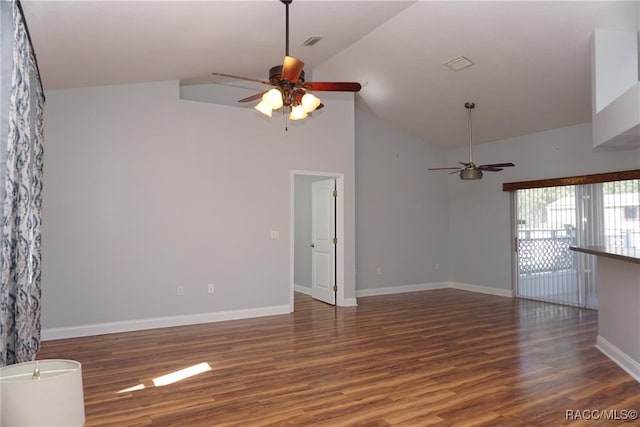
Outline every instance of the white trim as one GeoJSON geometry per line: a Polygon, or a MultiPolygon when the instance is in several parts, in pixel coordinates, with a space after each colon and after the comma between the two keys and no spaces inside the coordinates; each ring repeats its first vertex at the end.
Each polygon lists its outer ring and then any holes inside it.
{"type": "Polygon", "coordinates": [[[449,282],[449,288],[467,291],[492,295],[510,298],[514,298],[514,292],[509,289],[502,289],[484,286],[476,285],[454,282],[449,282]]]}
{"type": "Polygon", "coordinates": [[[359,304],[357,304],[357,299],[355,298],[345,298],[341,307],[355,307],[359,304]]]}
{"type": "Polygon", "coordinates": [[[615,363],[626,372],[633,377],[636,381],[640,382],[640,364],[614,345],[598,334],[595,347],[615,363]]]}
{"type": "Polygon", "coordinates": [[[356,295],[360,297],[383,295],[412,292],[424,291],[440,289],[455,289],[498,296],[512,298],[514,295],[512,290],[500,289],[477,285],[466,284],[455,282],[435,282],[433,283],[428,283],[396,286],[380,288],[365,289],[357,290],[356,295]]]}
{"type": "Polygon", "coordinates": [[[295,205],[294,201],[295,193],[295,178],[297,175],[308,176],[316,176],[336,179],[337,196],[336,201],[336,236],[339,243],[336,247],[336,272],[338,283],[337,298],[336,305],[342,307],[351,305],[346,305],[344,290],[345,282],[345,255],[344,251],[345,243],[344,222],[345,212],[344,207],[345,203],[344,195],[345,191],[344,174],[338,173],[316,171],[294,170],[290,170],[290,176],[289,189],[290,193],[289,198],[290,207],[289,220],[289,264],[290,286],[290,305],[292,312],[294,309],[294,294],[295,286],[294,282],[295,250],[295,205]]]}
{"type": "Polygon", "coordinates": [[[448,288],[448,282],[443,282],[439,283],[428,283],[409,285],[396,286],[388,287],[357,290],[356,295],[357,297],[361,297],[393,294],[402,293],[423,291],[448,288]]]}
{"type": "Polygon", "coordinates": [[[237,310],[164,317],[112,322],[69,327],[49,328],[42,330],[42,341],[115,333],[135,331],[178,326],[234,320],[276,315],[287,314],[291,312],[291,307],[287,305],[275,306],[237,310]]]}
{"type": "MultiPolygon", "coordinates": [[[[42,341],[124,332],[215,322],[284,314],[293,312],[293,304],[267,307],[176,316],[112,322],[68,327],[46,328],[42,330],[42,341]]],[[[452,282],[436,282],[410,285],[358,290],[355,297],[383,295],[451,288],[506,297],[512,297],[513,293],[507,290],[452,282]]],[[[637,374],[630,373],[636,379],[640,378],[640,366],[626,355],[599,336],[598,343],[602,342],[600,350],[626,370],[624,366],[629,365],[637,374]],[[619,356],[619,360],[625,360],[626,365],[620,365],[610,353],[619,356]]],[[[357,298],[345,298],[343,293],[339,306],[344,307],[352,307],[357,306],[357,298]]],[[[293,285],[293,289],[306,294],[310,293],[310,289],[299,285],[293,285]]]]}
{"type": "Polygon", "coordinates": [[[297,284],[294,283],[294,291],[299,292],[306,295],[311,295],[311,288],[309,287],[297,284]]]}

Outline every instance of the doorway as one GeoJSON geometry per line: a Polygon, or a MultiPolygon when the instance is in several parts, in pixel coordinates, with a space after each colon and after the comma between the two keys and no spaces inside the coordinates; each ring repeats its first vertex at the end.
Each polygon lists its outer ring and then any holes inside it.
{"type": "Polygon", "coordinates": [[[344,178],[342,174],[324,172],[295,170],[290,173],[290,308],[294,312],[294,291],[302,292],[327,303],[339,306],[344,304],[344,178]],[[323,212],[316,212],[314,221],[314,210],[323,212]]]}

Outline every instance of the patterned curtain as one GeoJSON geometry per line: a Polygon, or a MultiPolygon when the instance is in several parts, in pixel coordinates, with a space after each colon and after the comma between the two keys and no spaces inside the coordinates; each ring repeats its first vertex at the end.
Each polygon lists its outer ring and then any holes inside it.
{"type": "Polygon", "coordinates": [[[40,346],[41,252],[41,200],[43,165],[43,117],[44,97],[34,54],[20,5],[18,0],[0,1],[2,19],[1,26],[2,46],[0,84],[0,93],[2,100],[1,118],[0,175],[0,366],[34,360],[40,346]]]}

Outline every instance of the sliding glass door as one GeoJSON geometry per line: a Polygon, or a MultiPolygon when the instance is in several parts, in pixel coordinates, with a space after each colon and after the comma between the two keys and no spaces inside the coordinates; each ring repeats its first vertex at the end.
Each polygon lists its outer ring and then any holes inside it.
{"type": "Polygon", "coordinates": [[[563,186],[560,187],[536,188],[517,191],[515,200],[517,217],[515,234],[516,238],[515,253],[517,269],[517,283],[516,292],[519,297],[549,301],[572,305],[581,305],[578,281],[578,271],[574,253],[568,248],[576,244],[578,233],[578,213],[576,209],[576,186],[563,186]]]}
{"type": "Polygon", "coordinates": [[[639,179],[583,185],[572,185],[516,190],[514,200],[514,217],[516,294],[520,297],[591,308],[597,308],[596,267],[594,257],[569,250],[571,245],[604,245],[633,248],[640,246],[640,208],[639,179]]]}

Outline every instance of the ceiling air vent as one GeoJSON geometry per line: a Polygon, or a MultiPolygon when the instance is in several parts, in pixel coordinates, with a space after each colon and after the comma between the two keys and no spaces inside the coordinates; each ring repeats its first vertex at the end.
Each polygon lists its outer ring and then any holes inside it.
{"type": "Polygon", "coordinates": [[[324,38],[324,36],[312,36],[307,39],[307,40],[303,42],[301,46],[304,47],[308,47],[313,46],[318,43],[318,42],[324,38]]]}
{"type": "Polygon", "coordinates": [[[444,63],[444,65],[455,71],[459,71],[465,68],[467,68],[475,64],[469,59],[464,56],[460,56],[455,58],[444,63]]]}

